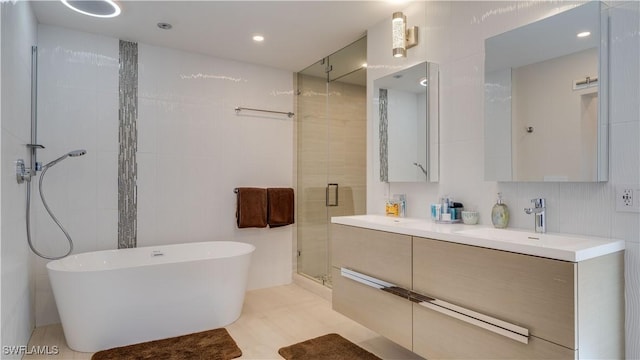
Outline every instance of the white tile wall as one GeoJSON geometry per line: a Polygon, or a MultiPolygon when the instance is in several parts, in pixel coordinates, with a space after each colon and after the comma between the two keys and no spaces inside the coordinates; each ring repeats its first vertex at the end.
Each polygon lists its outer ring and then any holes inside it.
{"type": "Polygon", "coordinates": [[[292,187],[293,161],[293,121],[285,116],[250,112],[235,113],[236,106],[285,111],[291,111],[293,104],[293,77],[289,72],[225,60],[158,47],[139,44],[139,82],[138,221],[138,246],[172,243],[217,240],[235,240],[251,243],[257,247],[253,260],[249,283],[251,289],[290,283],[291,277],[292,226],[275,229],[237,229],[235,225],[235,196],[232,189],[239,186],[278,187],[292,187]]]}
{"type": "MultiPolygon", "coordinates": [[[[249,284],[252,289],[289,283],[291,279],[292,226],[275,229],[235,229],[235,186],[271,186],[292,187],[293,161],[293,122],[285,116],[267,116],[257,113],[236,114],[233,107],[240,106],[291,111],[293,100],[292,73],[258,66],[218,59],[139,43],[138,212],[138,246],[214,240],[234,240],[251,243],[257,247],[253,260],[249,284]]],[[[48,202],[75,240],[75,253],[117,248],[118,82],[118,39],[83,33],[40,24],[39,29],[40,64],[39,141],[48,148],[40,153],[40,160],[48,161],[73,149],[86,148],[87,156],[65,160],[47,172],[45,187],[48,202]]],[[[36,262],[36,319],[38,325],[59,322],[43,260],[36,262]]],[[[39,205],[35,207],[37,245],[47,253],[61,253],[67,248],[64,238],[39,205]]]]}
{"type": "MultiPolygon", "coordinates": [[[[46,163],[72,150],[86,148],[87,154],[81,157],[69,158],[48,170],[43,186],[48,204],[74,240],[74,253],[115,248],[117,243],[117,200],[118,102],[118,40],[40,24],[38,28],[39,63],[38,116],[38,141],[47,148],[38,152],[38,160],[46,163]]],[[[33,200],[34,222],[34,243],[44,253],[54,255],[64,254],[68,245],[64,236],[46,213],[36,192],[33,200]]],[[[59,322],[45,266],[46,262],[40,259],[34,261],[36,289],[36,326],[59,322]]]]}
{"type": "MultiPolygon", "coordinates": [[[[610,178],[608,190],[612,196],[615,192],[614,184],[640,184],[640,107],[638,103],[640,92],[640,3],[633,1],[612,3],[615,7],[611,9],[610,28],[610,67],[611,71],[610,84],[610,178]]],[[[626,306],[627,359],[640,359],[640,296],[640,222],[638,214],[620,213],[614,212],[615,206],[611,196],[587,205],[605,210],[602,216],[611,215],[610,235],[627,241],[625,272],[626,306]]],[[[588,228],[588,223],[583,222],[582,225],[588,228]]]]}
{"type": "MultiPolygon", "coordinates": [[[[471,2],[428,2],[413,5],[406,10],[409,25],[418,25],[427,32],[421,39],[433,39],[428,42],[421,41],[417,48],[409,49],[407,59],[395,59],[390,56],[389,36],[389,22],[385,20],[368,30],[368,81],[370,87],[374,79],[423,60],[432,61],[441,64],[440,179],[439,184],[381,184],[378,179],[377,132],[370,123],[368,134],[368,213],[383,213],[384,201],[390,193],[408,193],[408,216],[428,218],[428,204],[448,193],[467,207],[479,211],[481,224],[490,224],[490,213],[497,191],[501,191],[511,210],[511,227],[533,229],[533,219],[519,209],[530,206],[529,199],[544,196],[547,200],[549,231],[573,233],[620,238],[627,241],[626,262],[627,315],[626,320],[627,358],[640,359],[640,291],[639,268],[640,218],[638,214],[616,213],[614,203],[615,184],[640,183],[640,108],[637,100],[640,96],[640,2],[612,2],[611,16],[610,133],[610,180],[606,183],[577,184],[521,183],[499,183],[484,181],[483,80],[484,56],[483,39],[574,6],[580,2],[563,3],[554,1],[471,2]]],[[[368,101],[368,119],[372,119],[372,103],[368,101]]]]}
{"type": "MultiPolygon", "coordinates": [[[[34,289],[33,273],[30,267],[30,257],[25,235],[25,194],[26,184],[18,185],[15,179],[15,159],[22,158],[28,161],[28,151],[24,145],[30,141],[30,96],[31,46],[36,44],[36,21],[29,2],[2,2],[1,7],[1,42],[2,46],[1,75],[2,80],[1,101],[1,162],[2,166],[1,179],[1,217],[2,221],[1,236],[1,314],[1,346],[13,346],[26,345],[34,325],[33,297],[34,289]]],[[[21,356],[2,354],[2,358],[13,359],[21,356]]]]}

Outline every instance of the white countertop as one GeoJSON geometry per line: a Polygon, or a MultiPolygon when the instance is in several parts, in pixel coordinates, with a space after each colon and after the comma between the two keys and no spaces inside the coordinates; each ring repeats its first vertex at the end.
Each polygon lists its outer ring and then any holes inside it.
{"type": "Polygon", "coordinates": [[[332,223],[433,239],[500,250],[573,262],[578,262],[620,251],[625,249],[625,242],[621,240],[568,234],[552,233],[541,234],[523,229],[500,229],[479,225],[449,224],[439,224],[429,220],[410,218],[399,218],[380,215],[358,215],[352,216],[331,217],[332,223]]]}

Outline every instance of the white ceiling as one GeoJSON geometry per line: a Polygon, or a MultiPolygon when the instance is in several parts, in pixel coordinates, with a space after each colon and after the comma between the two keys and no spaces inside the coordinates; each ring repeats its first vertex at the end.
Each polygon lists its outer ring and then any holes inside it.
{"type": "Polygon", "coordinates": [[[293,71],[299,71],[363,36],[369,27],[390,18],[392,13],[406,7],[390,1],[169,1],[119,1],[123,10],[120,16],[110,19],[94,18],[73,12],[57,0],[31,1],[39,23],[64,27],[81,31],[100,34],[125,40],[207,54],[216,57],[258,64],[293,71]],[[157,28],[157,22],[167,22],[174,26],[170,31],[157,28]],[[265,41],[260,44],[253,43],[252,36],[258,33],[264,35],[265,41]]]}

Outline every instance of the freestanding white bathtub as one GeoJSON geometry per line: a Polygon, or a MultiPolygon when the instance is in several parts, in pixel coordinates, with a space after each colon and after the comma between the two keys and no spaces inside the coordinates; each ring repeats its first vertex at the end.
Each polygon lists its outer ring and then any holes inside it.
{"type": "Polygon", "coordinates": [[[233,322],[240,316],[246,289],[251,255],[256,247],[245,243],[222,241],[215,241],[91,252],[75,255],[48,263],[47,267],[55,299],[68,345],[73,351],[92,352],[115,347],[202,331],[225,326],[233,322]]]}

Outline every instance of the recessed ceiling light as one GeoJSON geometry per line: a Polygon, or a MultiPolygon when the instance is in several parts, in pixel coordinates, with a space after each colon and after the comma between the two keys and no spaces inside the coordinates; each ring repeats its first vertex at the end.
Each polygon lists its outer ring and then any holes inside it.
{"type": "Polygon", "coordinates": [[[90,16],[102,18],[109,18],[118,16],[121,12],[120,8],[114,1],[110,0],[61,0],[61,2],[69,8],[77,12],[90,16]]]}
{"type": "Polygon", "coordinates": [[[172,25],[168,23],[162,22],[160,22],[157,24],[158,28],[165,30],[169,30],[172,29],[172,25]]]}
{"type": "Polygon", "coordinates": [[[367,63],[363,63],[361,67],[363,68],[367,68],[368,64],[367,66],[367,63]]]}
{"type": "Polygon", "coordinates": [[[577,37],[582,38],[582,37],[586,37],[591,35],[591,32],[587,31],[583,31],[585,32],[581,32],[577,34],[577,37]]]}
{"type": "Polygon", "coordinates": [[[264,36],[260,35],[254,35],[253,37],[253,41],[258,42],[263,42],[264,40],[264,36]]]}

